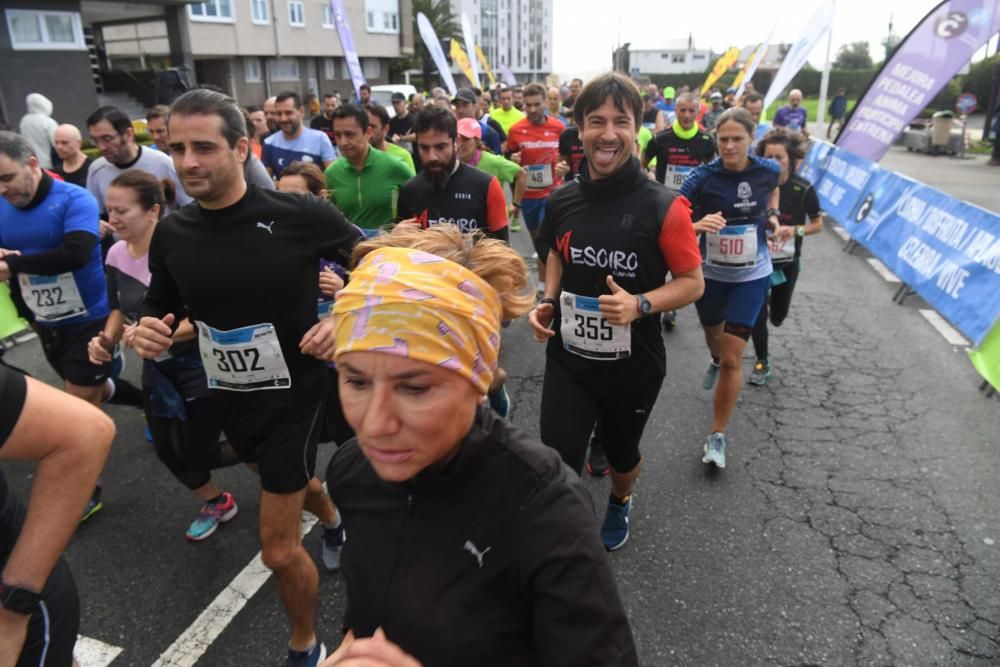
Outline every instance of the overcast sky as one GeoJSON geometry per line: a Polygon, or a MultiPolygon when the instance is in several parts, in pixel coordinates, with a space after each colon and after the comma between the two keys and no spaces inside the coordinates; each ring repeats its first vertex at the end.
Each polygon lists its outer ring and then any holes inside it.
{"type": "MultiPolygon", "coordinates": [[[[553,55],[555,71],[564,81],[573,76],[588,77],[610,68],[612,49],[619,43],[631,42],[634,48],[659,48],[666,40],[683,39],[692,34],[696,48],[710,48],[719,54],[731,46],[745,46],[763,41],[775,23],[773,42],[794,42],[812,15],[827,0],[554,0],[554,22],[553,55]]],[[[836,14],[833,26],[833,59],[840,45],[856,41],[869,41],[874,60],[881,60],[881,42],[887,35],[891,17],[894,34],[905,36],[940,0],[836,0],[836,14]]],[[[813,66],[822,69],[826,48],[825,38],[808,59],[813,66]]]]}

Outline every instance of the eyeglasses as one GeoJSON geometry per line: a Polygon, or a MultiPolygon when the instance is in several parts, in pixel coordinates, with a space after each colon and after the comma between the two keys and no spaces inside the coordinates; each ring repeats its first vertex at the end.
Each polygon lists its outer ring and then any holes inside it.
{"type": "Polygon", "coordinates": [[[93,143],[97,146],[108,144],[112,144],[122,135],[102,135],[104,136],[92,137],[93,143]]]}

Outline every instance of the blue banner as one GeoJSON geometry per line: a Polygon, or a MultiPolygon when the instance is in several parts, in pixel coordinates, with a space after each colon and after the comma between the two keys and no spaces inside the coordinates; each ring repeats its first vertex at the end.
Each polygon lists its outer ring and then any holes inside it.
{"type": "Polygon", "coordinates": [[[978,346],[1000,318],[1000,216],[901,175],[882,169],[875,164],[844,150],[816,142],[803,162],[800,174],[814,181],[823,210],[842,225],[861,244],[978,346]]]}

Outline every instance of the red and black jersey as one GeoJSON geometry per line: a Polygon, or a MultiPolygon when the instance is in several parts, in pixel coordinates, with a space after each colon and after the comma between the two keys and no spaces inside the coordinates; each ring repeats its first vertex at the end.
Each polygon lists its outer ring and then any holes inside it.
{"type": "Polygon", "coordinates": [[[580,165],[584,158],[584,154],[578,128],[573,126],[567,128],[561,133],[559,141],[559,152],[560,156],[569,158],[570,171],[565,176],[566,181],[573,179],[580,171],[580,165]]]}
{"type": "MultiPolygon", "coordinates": [[[[640,294],[663,286],[667,273],[680,274],[690,272],[701,265],[701,258],[694,232],[689,202],[683,197],[673,195],[660,184],[648,179],[641,169],[638,159],[632,157],[621,170],[608,179],[589,180],[585,165],[581,176],[557,189],[549,199],[541,232],[542,238],[560,257],[562,265],[561,289],[588,298],[610,293],[606,280],[610,274],[616,283],[631,294],[640,294]]],[[[665,355],[658,317],[642,317],[631,324],[632,346],[630,357],[597,362],[566,351],[559,330],[559,312],[554,321],[555,336],[548,341],[547,358],[558,363],[576,378],[584,380],[628,382],[638,378],[665,374],[665,355]]]]}
{"type": "Polygon", "coordinates": [[[434,225],[448,223],[457,225],[463,232],[468,233],[480,230],[492,237],[507,240],[508,219],[505,200],[502,188],[496,177],[460,162],[442,188],[437,188],[428,181],[423,172],[406,182],[400,189],[397,210],[400,219],[416,218],[423,228],[434,225]]]}
{"type": "Polygon", "coordinates": [[[657,181],[676,191],[680,189],[685,175],[695,168],[714,159],[717,151],[714,139],[708,132],[700,131],[690,139],[683,139],[675,134],[674,129],[670,127],[656,134],[646,146],[644,154],[649,161],[656,159],[655,175],[657,181]],[[681,169],[671,169],[671,180],[667,183],[667,172],[670,167],[681,169]]]}

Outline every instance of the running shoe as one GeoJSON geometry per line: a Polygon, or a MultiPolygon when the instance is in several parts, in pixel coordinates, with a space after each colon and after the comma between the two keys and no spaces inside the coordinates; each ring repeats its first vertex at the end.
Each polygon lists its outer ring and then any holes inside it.
{"type": "Polygon", "coordinates": [[[629,536],[629,515],[632,505],[632,495],[623,505],[618,499],[611,495],[608,502],[607,512],[600,533],[606,551],[613,551],[623,547],[629,536]]]}
{"type": "Polygon", "coordinates": [[[661,313],[661,319],[662,327],[667,331],[671,331],[675,328],[677,319],[677,314],[676,310],[672,310],[661,313]]]}
{"type": "Polygon", "coordinates": [[[522,227],[519,218],[515,218],[514,220],[510,221],[510,232],[518,232],[522,231],[522,227]]]}
{"type": "Polygon", "coordinates": [[[712,360],[705,372],[703,379],[703,388],[706,390],[712,390],[716,383],[719,374],[720,366],[718,363],[712,360]]]}
{"type": "Polygon", "coordinates": [[[765,360],[758,360],[755,364],[753,370],[748,379],[748,383],[757,386],[763,386],[767,384],[768,379],[772,376],[772,372],[770,368],[769,361],[765,360]]]}
{"type": "Polygon", "coordinates": [[[338,527],[331,529],[323,528],[322,549],[322,561],[327,571],[332,572],[338,570],[340,566],[341,549],[346,539],[346,537],[342,521],[338,527]]]}
{"type": "Polygon", "coordinates": [[[704,454],[702,462],[708,464],[713,464],[718,468],[723,470],[726,466],[726,459],[725,452],[726,444],[725,434],[717,432],[709,436],[704,447],[704,454]]]}
{"type": "Polygon", "coordinates": [[[221,499],[215,502],[209,502],[202,506],[198,517],[189,527],[186,533],[186,539],[193,542],[205,540],[213,534],[221,523],[227,522],[236,516],[238,512],[238,507],[232,494],[228,492],[223,492],[221,499]]]}
{"type": "Polygon", "coordinates": [[[610,466],[603,447],[601,443],[593,436],[590,442],[590,454],[586,466],[587,471],[591,476],[600,477],[607,476],[610,472],[610,466]]]}
{"type": "Polygon", "coordinates": [[[288,651],[288,658],[286,663],[286,667],[317,667],[326,657],[326,650],[325,645],[321,642],[317,642],[312,648],[306,651],[297,651],[290,649],[288,651]]]}
{"type": "Polygon", "coordinates": [[[82,523],[86,521],[103,508],[101,497],[102,489],[100,485],[97,485],[91,498],[85,508],[80,521],[82,523]]]}
{"type": "Polygon", "coordinates": [[[487,394],[491,408],[500,416],[504,418],[508,416],[510,409],[510,398],[505,386],[503,384],[497,391],[487,394]]]}

